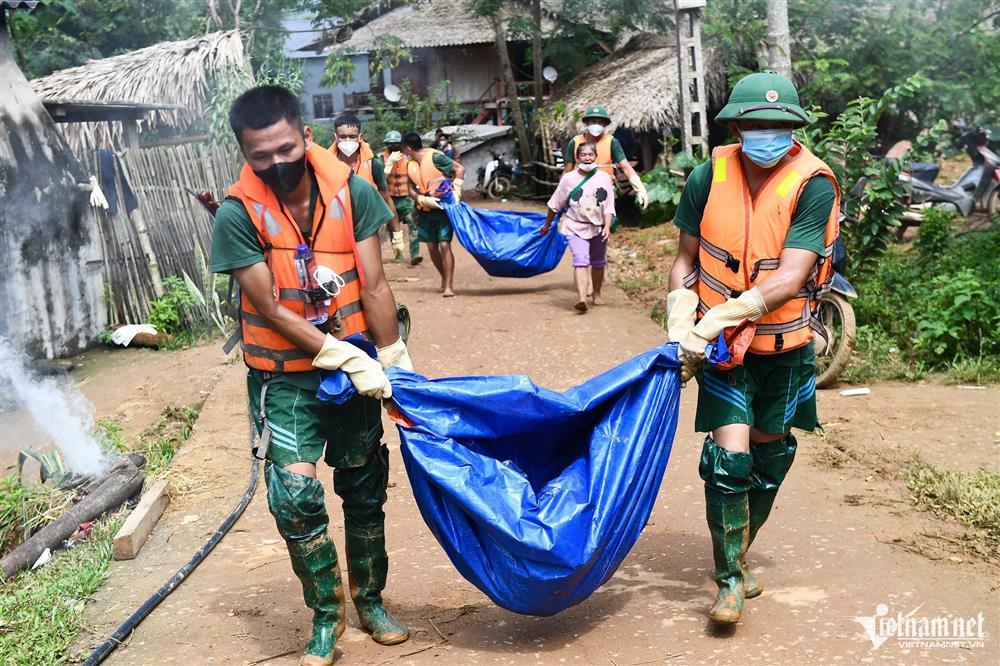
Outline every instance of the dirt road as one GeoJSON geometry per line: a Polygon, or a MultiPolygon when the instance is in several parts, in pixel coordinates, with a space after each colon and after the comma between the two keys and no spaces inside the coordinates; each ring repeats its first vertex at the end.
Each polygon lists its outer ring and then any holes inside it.
{"type": "MultiPolygon", "coordinates": [[[[834,391],[821,392],[819,402],[828,437],[802,435],[797,461],[749,560],[766,588],[764,596],[748,602],[745,618],[733,633],[712,630],[705,614],[715,588],[709,577],[711,554],[697,463],[702,438],[693,431],[694,385],[684,390],[678,435],[652,521],[616,575],[587,601],[550,619],[523,617],[499,609],[458,575],[419,517],[398,453],[398,436],[387,422],[387,437],[393,452],[387,526],[391,567],[386,603],[412,630],[412,640],[392,648],[378,646],[359,630],[351,607],[338,664],[446,664],[859,663],[995,663],[1000,616],[999,570],[946,547],[957,528],[913,508],[895,472],[917,450],[934,462],[963,468],[998,467],[1000,390],[965,391],[951,386],[876,384],[870,397],[841,399],[834,391]],[[914,618],[983,616],[986,636],[982,647],[911,649],[891,638],[876,648],[856,617],[874,616],[882,604],[889,618],[915,610],[914,618]]],[[[574,314],[569,260],[551,274],[527,280],[490,279],[459,249],[455,299],[441,299],[432,266],[387,266],[397,298],[410,306],[415,320],[410,350],[418,370],[432,376],[523,372],[549,388],[564,389],[663,341],[663,332],[617,290],[609,289],[607,304],[583,316],[574,314]]],[[[308,635],[310,619],[260,489],[244,517],[198,570],[145,621],[109,664],[293,664],[308,635]]],[[[210,534],[243,492],[249,466],[242,366],[223,366],[191,439],[174,462],[179,474],[192,481],[193,490],[176,498],[136,561],[112,564],[111,577],[87,610],[94,635],[78,647],[92,646],[178,568],[210,534]]],[[[339,501],[327,485],[334,540],[344,543],[339,501]]]]}

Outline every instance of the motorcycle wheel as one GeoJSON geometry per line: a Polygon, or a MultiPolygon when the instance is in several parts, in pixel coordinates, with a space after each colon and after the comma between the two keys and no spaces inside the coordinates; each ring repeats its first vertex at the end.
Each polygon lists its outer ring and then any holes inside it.
{"type": "Polygon", "coordinates": [[[816,351],[816,388],[825,388],[834,385],[848,363],[855,346],[856,334],[856,323],[854,311],[847,299],[839,294],[829,292],[819,299],[819,319],[828,337],[828,343],[819,334],[814,332],[814,343],[816,351]]]}
{"type": "Polygon", "coordinates": [[[1000,186],[995,185],[990,192],[986,195],[984,209],[989,217],[991,217],[999,212],[1000,212],[1000,186]]]}
{"type": "Polygon", "coordinates": [[[509,194],[511,190],[511,182],[508,176],[496,176],[490,183],[488,189],[488,194],[494,198],[506,198],[509,194]]]}

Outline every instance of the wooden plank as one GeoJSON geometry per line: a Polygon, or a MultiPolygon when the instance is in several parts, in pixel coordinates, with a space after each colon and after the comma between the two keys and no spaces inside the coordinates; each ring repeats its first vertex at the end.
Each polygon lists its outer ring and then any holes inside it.
{"type": "Polygon", "coordinates": [[[166,480],[160,480],[151,487],[142,497],[139,503],[126,520],[114,538],[113,545],[113,556],[115,560],[134,559],[164,511],[169,501],[168,485],[166,480]]]}

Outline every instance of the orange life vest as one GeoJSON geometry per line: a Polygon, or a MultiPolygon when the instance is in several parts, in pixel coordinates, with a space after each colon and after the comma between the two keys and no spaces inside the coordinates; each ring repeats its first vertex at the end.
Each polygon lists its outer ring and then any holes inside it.
{"type": "MultiPolygon", "coordinates": [[[[355,175],[359,176],[378,189],[373,176],[373,166],[372,161],[374,157],[374,153],[368,144],[362,140],[359,147],[358,152],[359,156],[355,166],[350,167],[355,175]]],[[[341,158],[337,148],[337,141],[335,140],[328,150],[341,161],[347,164],[347,162],[341,158]]]]}
{"type": "MultiPolygon", "coordinates": [[[[387,178],[388,182],[388,188],[390,196],[396,198],[403,198],[409,196],[409,178],[407,169],[408,161],[405,155],[395,163],[387,178]]],[[[387,150],[380,153],[384,164],[388,163],[391,153],[387,150]]]]}
{"type": "MultiPolygon", "coordinates": [[[[612,156],[612,145],[613,137],[609,134],[603,134],[597,139],[590,135],[580,134],[574,137],[574,154],[582,144],[588,142],[595,143],[597,147],[597,158],[596,162],[599,169],[611,175],[614,181],[615,175],[615,167],[612,156]]],[[[576,164],[576,153],[572,157],[572,162],[576,164]]]]}
{"type": "MultiPolygon", "coordinates": [[[[436,167],[433,162],[433,155],[442,153],[434,149],[425,149],[423,156],[419,162],[410,159],[407,165],[408,177],[413,183],[419,195],[433,196],[442,181],[447,180],[447,176],[436,167]]],[[[419,204],[417,208],[422,211],[428,211],[433,209],[419,204]]]]}
{"type": "Polygon", "coordinates": [[[713,152],[713,180],[700,227],[699,266],[685,282],[697,283],[701,313],[765,281],[780,264],[780,255],[801,192],[811,177],[822,174],[834,185],[835,199],[825,231],[823,256],[819,257],[805,284],[796,297],[757,321],[756,333],[748,351],[760,354],[773,354],[803,346],[812,339],[811,325],[819,297],[829,289],[832,279],[831,253],[839,231],[839,209],[840,193],[834,175],[828,166],[804,147],[796,142],[784,164],[773,171],[752,200],[742,168],[739,144],[718,147],[713,152]]]}
{"type": "MultiPolygon", "coordinates": [[[[357,260],[349,189],[347,185],[351,170],[330,152],[315,144],[306,151],[307,162],[313,168],[320,192],[313,220],[311,246],[318,264],[334,270],[344,281],[344,286],[328,306],[331,332],[341,338],[357,333],[370,335],[360,299],[360,289],[364,280],[357,260]]],[[[294,262],[296,246],[307,242],[298,225],[279,202],[271,188],[255,175],[249,165],[244,165],[238,182],[230,188],[228,194],[241,200],[258,234],[273,281],[274,298],[283,306],[301,316],[305,317],[305,296],[300,290],[294,262]]],[[[254,307],[245,294],[241,294],[241,320],[244,360],[249,367],[268,372],[303,372],[313,370],[312,355],[298,348],[279,333],[254,307]]]]}

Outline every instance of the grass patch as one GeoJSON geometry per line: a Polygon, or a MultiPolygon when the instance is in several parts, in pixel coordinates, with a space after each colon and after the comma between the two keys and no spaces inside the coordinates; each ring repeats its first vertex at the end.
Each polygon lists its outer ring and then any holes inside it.
{"type": "Polygon", "coordinates": [[[973,473],[942,469],[917,458],[904,470],[904,480],[916,503],[940,516],[955,518],[964,524],[977,530],[977,534],[986,544],[993,555],[1000,555],[1000,475],[981,468],[973,473]]]}
{"type": "MultiPolygon", "coordinates": [[[[72,659],[66,652],[80,631],[86,598],[105,581],[112,551],[111,543],[127,512],[121,510],[96,522],[89,538],[72,549],[54,552],[52,561],[37,571],[25,572],[0,585],[0,664],[60,664],[72,659]]],[[[202,405],[198,405],[166,407],[157,422],[140,435],[135,445],[129,446],[120,423],[112,419],[101,419],[97,425],[97,434],[105,449],[116,453],[139,452],[146,457],[146,481],[164,475],[180,445],[190,437],[202,405]]],[[[17,547],[25,537],[59,516],[73,500],[73,493],[47,484],[24,486],[16,474],[0,478],[0,552],[17,547]]]]}
{"type": "Polygon", "coordinates": [[[111,555],[113,537],[123,521],[125,511],[97,522],[88,539],[69,551],[57,551],[48,564],[34,572],[23,572],[9,581],[0,584],[0,664],[58,664],[67,662],[71,657],[66,652],[81,628],[85,601],[105,580],[111,555]]]}

